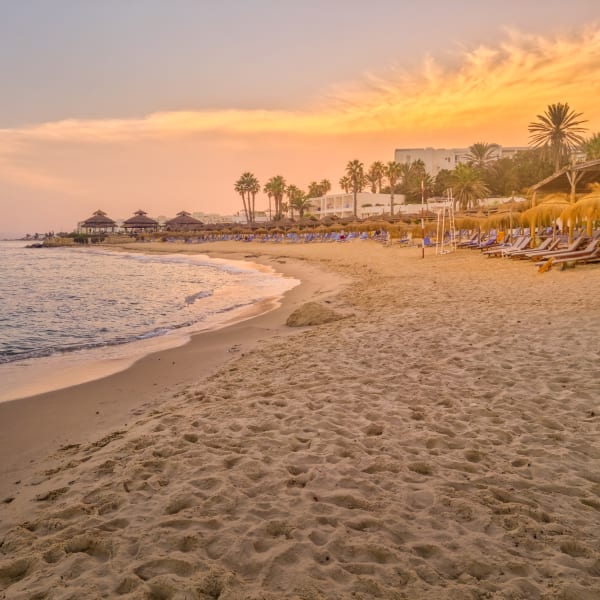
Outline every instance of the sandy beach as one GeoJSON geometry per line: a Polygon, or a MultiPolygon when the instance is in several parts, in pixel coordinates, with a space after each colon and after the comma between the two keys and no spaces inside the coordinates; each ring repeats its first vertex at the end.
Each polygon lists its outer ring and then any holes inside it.
{"type": "Polygon", "coordinates": [[[600,589],[600,266],[591,265],[540,274],[530,262],[484,258],[479,252],[466,250],[442,256],[420,250],[356,240],[348,243],[282,244],[224,242],[198,245],[144,244],[140,251],[197,252],[258,262],[301,280],[276,309],[222,330],[197,335],[189,344],[145,357],[123,372],[92,382],[0,405],[0,596],[2,600],[109,598],[193,600],[293,599],[598,599],[600,589]],[[288,316],[313,301],[337,320],[303,327],[286,327],[288,316]]]}

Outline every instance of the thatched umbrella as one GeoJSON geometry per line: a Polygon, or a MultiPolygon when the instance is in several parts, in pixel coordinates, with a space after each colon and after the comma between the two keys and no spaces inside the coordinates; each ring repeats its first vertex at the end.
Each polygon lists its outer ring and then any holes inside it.
{"type": "Polygon", "coordinates": [[[591,184],[592,191],[581,198],[574,204],[570,204],[561,214],[561,218],[573,223],[578,219],[582,219],[586,220],[586,232],[588,236],[592,236],[593,225],[594,221],[600,219],[600,184],[591,184]]]}
{"type": "Polygon", "coordinates": [[[315,227],[319,224],[319,221],[314,217],[301,217],[303,218],[299,218],[296,222],[296,225],[301,228],[309,228],[313,229],[315,227]]]}
{"type": "Polygon", "coordinates": [[[278,228],[280,228],[284,230],[287,230],[292,227],[296,226],[296,222],[295,221],[287,217],[273,222],[273,224],[278,228]]]}
{"type": "Polygon", "coordinates": [[[327,226],[333,225],[333,224],[337,222],[337,219],[335,219],[331,216],[326,216],[321,219],[321,224],[327,226]]]}
{"type": "Polygon", "coordinates": [[[513,228],[513,224],[518,218],[521,212],[524,210],[527,203],[523,202],[513,202],[515,201],[505,203],[499,206],[497,211],[489,215],[486,220],[485,225],[487,227],[500,227],[508,225],[510,232],[513,228]]]}
{"type": "Polygon", "coordinates": [[[529,224],[532,238],[536,237],[535,236],[536,223],[545,224],[552,224],[552,236],[554,237],[556,221],[561,215],[565,209],[571,206],[568,194],[560,193],[548,195],[541,203],[528,209],[521,214],[521,222],[524,224],[529,224]]]}

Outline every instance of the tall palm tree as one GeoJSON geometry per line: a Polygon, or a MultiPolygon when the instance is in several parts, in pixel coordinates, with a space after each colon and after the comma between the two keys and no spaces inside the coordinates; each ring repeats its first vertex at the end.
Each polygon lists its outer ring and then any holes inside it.
{"type": "Polygon", "coordinates": [[[401,165],[394,161],[389,161],[385,166],[385,177],[387,177],[390,187],[390,213],[393,217],[394,213],[394,197],[395,187],[401,175],[401,165]]]}
{"type": "Polygon", "coordinates": [[[251,194],[250,190],[253,185],[254,180],[256,180],[255,176],[249,172],[244,172],[236,182],[234,186],[235,191],[240,194],[242,198],[244,211],[247,223],[252,223],[251,202],[251,194]]]}
{"type": "Polygon", "coordinates": [[[272,194],[271,188],[268,183],[266,183],[263,188],[263,192],[267,195],[268,199],[268,203],[269,221],[272,221],[271,201],[273,197],[273,192],[272,194]]]}
{"type": "MultiPolygon", "coordinates": [[[[298,201],[304,197],[304,192],[295,185],[291,184],[286,187],[286,194],[288,198],[288,205],[290,209],[291,213],[291,218],[293,218],[293,211],[297,206],[298,201]]],[[[303,215],[304,208],[302,212],[300,216],[304,216],[303,215]]]]}
{"type": "Polygon", "coordinates": [[[566,162],[569,157],[569,153],[584,142],[582,135],[587,129],[579,126],[587,120],[577,120],[583,113],[576,113],[570,109],[568,103],[558,103],[549,105],[544,115],[537,115],[538,120],[529,124],[528,129],[530,136],[530,144],[534,147],[544,147],[554,162],[555,172],[559,170],[562,162],[566,162]]]}
{"type": "Polygon", "coordinates": [[[464,164],[458,164],[454,172],[452,189],[454,197],[462,209],[468,208],[476,200],[482,199],[489,194],[489,190],[477,169],[470,165],[464,164]]]}
{"type": "Polygon", "coordinates": [[[468,163],[469,164],[482,170],[486,168],[489,164],[497,159],[497,154],[496,152],[499,147],[498,144],[482,142],[477,142],[469,147],[469,152],[465,157],[468,163]]]}
{"type": "Polygon", "coordinates": [[[583,142],[582,148],[586,155],[586,160],[596,160],[600,159],[600,132],[597,132],[583,142]]]}
{"type": "Polygon", "coordinates": [[[363,190],[365,183],[365,176],[363,163],[355,159],[356,160],[349,161],[346,167],[346,173],[349,179],[350,185],[350,189],[353,194],[353,213],[354,217],[357,217],[357,193],[363,190]]]}
{"type": "Polygon", "coordinates": [[[252,176],[248,183],[249,203],[249,210],[251,218],[250,223],[255,223],[255,197],[258,192],[260,192],[261,187],[259,181],[256,177],[252,176]]]}
{"type": "Polygon", "coordinates": [[[281,218],[283,214],[282,203],[286,189],[286,182],[284,177],[278,174],[277,176],[271,177],[265,185],[265,193],[270,193],[274,199],[275,205],[275,219],[281,218]]]}

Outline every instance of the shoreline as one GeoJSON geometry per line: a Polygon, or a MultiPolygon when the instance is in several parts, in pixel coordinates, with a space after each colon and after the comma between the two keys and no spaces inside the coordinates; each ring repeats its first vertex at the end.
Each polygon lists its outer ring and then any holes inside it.
{"type": "MultiPolygon", "coordinates": [[[[196,343],[179,348],[175,365],[151,357],[112,380],[83,386],[72,399],[85,401],[83,388],[103,402],[99,417],[106,417],[115,396],[130,404],[131,411],[111,428],[105,423],[79,444],[61,440],[27,467],[26,475],[0,505],[0,593],[9,598],[56,597],[249,598],[311,600],[353,598],[596,598],[600,592],[600,556],[597,526],[600,503],[600,480],[595,466],[600,455],[600,351],[600,279],[597,265],[541,274],[529,263],[484,257],[468,250],[422,259],[420,249],[364,243],[269,246],[231,242],[202,246],[202,251],[249,257],[304,270],[302,279],[343,319],[290,332],[282,324],[294,303],[213,336],[221,349],[196,343]],[[200,377],[203,352],[216,366],[200,377]],[[237,335],[243,328],[247,340],[233,353],[237,335]],[[310,273],[324,277],[319,286],[310,273]]],[[[53,414],[58,429],[68,413],[53,414]]]]}
{"type": "MultiPolygon", "coordinates": [[[[22,480],[41,457],[60,446],[89,442],[115,428],[124,427],[131,421],[135,411],[148,406],[147,396],[157,397],[172,392],[174,387],[181,387],[205,378],[241,353],[251,351],[261,340],[275,336],[293,335],[296,331],[285,326],[285,318],[307,299],[322,298],[335,294],[345,282],[330,274],[301,262],[278,261],[275,268],[283,276],[298,279],[300,284],[289,290],[281,297],[263,301],[252,306],[252,314],[228,324],[191,334],[188,340],[180,345],[148,353],[120,370],[73,385],[0,402],[0,456],[4,458],[0,481],[0,498],[13,495],[17,488],[14,482],[22,480]],[[152,372],[151,380],[146,377],[152,372]]],[[[182,244],[171,244],[167,247],[149,248],[147,243],[115,249],[135,252],[208,254],[212,257],[251,262],[239,252],[230,253],[191,251],[182,244]]],[[[271,257],[252,256],[253,263],[274,268],[271,257]]]]}
{"type": "MultiPolygon", "coordinates": [[[[166,334],[129,341],[124,343],[103,345],[95,348],[55,354],[32,359],[28,358],[0,365],[0,378],[4,384],[0,392],[0,403],[35,396],[104,378],[124,370],[147,355],[184,345],[195,335],[228,327],[235,323],[254,318],[277,307],[283,294],[280,293],[243,306],[237,307],[226,312],[213,314],[208,322],[200,321],[188,327],[172,329],[166,334]]],[[[249,261],[223,259],[225,263],[271,274],[282,279],[294,280],[291,276],[276,272],[272,267],[249,261]]],[[[171,254],[166,252],[149,251],[145,248],[139,248],[128,251],[146,255],[171,254]]],[[[126,252],[126,247],[108,248],[126,252]]],[[[192,253],[196,256],[207,256],[203,253],[192,253]]],[[[295,281],[294,286],[299,285],[300,279],[295,281]]]]}

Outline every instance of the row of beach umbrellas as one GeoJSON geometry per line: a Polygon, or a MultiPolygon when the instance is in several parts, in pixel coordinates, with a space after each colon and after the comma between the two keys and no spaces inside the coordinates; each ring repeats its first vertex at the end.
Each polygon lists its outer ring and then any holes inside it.
{"type": "MultiPolygon", "coordinates": [[[[568,224],[571,233],[575,224],[585,223],[590,235],[594,222],[600,219],[600,183],[591,185],[591,191],[581,197],[575,202],[571,202],[568,194],[551,194],[532,207],[524,209],[525,203],[510,202],[503,205],[495,212],[488,214],[480,212],[472,214],[457,213],[455,217],[455,225],[457,229],[474,229],[487,230],[491,228],[513,228],[520,225],[529,226],[533,231],[537,225],[555,225],[559,218],[563,224],[568,224]]],[[[305,217],[295,220],[286,218],[268,223],[248,225],[216,223],[203,225],[201,232],[194,233],[258,234],[262,235],[272,233],[321,233],[345,231],[350,232],[369,232],[378,230],[390,233],[392,237],[398,237],[409,231],[418,236],[421,231],[420,216],[411,224],[396,218],[372,217],[364,220],[325,217],[320,220],[305,217]]],[[[425,230],[429,233],[437,229],[436,212],[426,212],[425,217],[425,230]]],[[[181,236],[191,236],[193,232],[172,232],[168,235],[181,236]]],[[[166,233],[155,233],[156,237],[163,237],[166,233]]]]}

